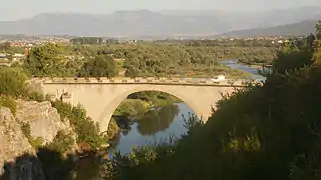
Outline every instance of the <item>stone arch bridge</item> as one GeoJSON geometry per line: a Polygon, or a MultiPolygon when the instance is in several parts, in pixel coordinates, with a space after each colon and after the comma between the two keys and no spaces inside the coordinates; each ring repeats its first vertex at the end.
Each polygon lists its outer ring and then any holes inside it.
{"type": "Polygon", "coordinates": [[[243,80],[230,81],[228,80],[224,82],[216,83],[212,81],[204,79],[200,79],[186,78],[182,79],[176,78],[124,78],[119,79],[97,78],[43,78],[39,79],[33,79],[28,82],[41,89],[44,94],[50,95],[52,99],[61,98],[66,102],[68,102],[74,105],[80,104],[87,110],[87,115],[95,121],[99,123],[101,132],[106,131],[108,128],[109,122],[115,110],[126,97],[133,93],[143,91],[158,91],[167,93],[175,96],[183,101],[190,106],[198,117],[202,117],[202,120],[206,121],[211,114],[211,108],[215,106],[216,102],[221,99],[222,94],[233,92],[237,88],[241,88],[246,86],[243,80]]]}

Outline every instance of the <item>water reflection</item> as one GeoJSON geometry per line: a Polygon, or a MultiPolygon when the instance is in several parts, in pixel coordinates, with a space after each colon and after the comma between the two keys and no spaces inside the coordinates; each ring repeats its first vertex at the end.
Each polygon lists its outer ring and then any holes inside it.
{"type": "Polygon", "coordinates": [[[172,123],[177,115],[178,115],[179,111],[178,105],[174,104],[176,105],[167,106],[157,109],[150,111],[145,115],[142,118],[138,119],[138,131],[141,135],[145,136],[149,135],[150,136],[155,134],[158,132],[164,131],[169,128],[172,123]]]}
{"type": "Polygon", "coordinates": [[[123,154],[130,153],[133,147],[138,147],[161,141],[169,141],[170,136],[179,137],[187,132],[187,129],[183,127],[185,123],[183,116],[188,117],[190,113],[194,113],[192,109],[188,105],[184,103],[178,103],[172,105],[152,110],[144,115],[143,117],[132,123],[129,123],[128,130],[121,133],[119,137],[112,143],[110,150],[118,151],[123,154]]]}

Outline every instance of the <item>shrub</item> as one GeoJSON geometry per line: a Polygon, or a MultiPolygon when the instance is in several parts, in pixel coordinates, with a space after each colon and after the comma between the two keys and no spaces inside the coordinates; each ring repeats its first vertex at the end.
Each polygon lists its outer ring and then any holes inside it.
{"type": "Polygon", "coordinates": [[[74,118],[73,117],[72,110],[72,105],[67,103],[62,102],[62,101],[57,100],[53,102],[52,103],[52,107],[56,108],[58,112],[60,115],[62,122],[66,117],[70,119],[74,118]]]}
{"type": "Polygon", "coordinates": [[[72,149],[75,143],[71,133],[67,133],[63,131],[58,131],[58,132],[53,141],[53,142],[47,145],[48,148],[59,152],[62,153],[64,153],[72,149]]]}
{"type": "Polygon", "coordinates": [[[14,115],[16,112],[17,108],[17,104],[15,100],[16,99],[14,99],[10,96],[0,96],[0,107],[8,107],[14,115]]]}
{"type": "Polygon", "coordinates": [[[120,129],[117,124],[114,118],[111,118],[108,128],[107,132],[107,136],[109,139],[113,139],[114,137],[118,135],[120,129]]]}
{"type": "Polygon", "coordinates": [[[24,135],[29,139],[31,138],[31,135],[30,124],[22,122],[20,122],[21,129],[24,135]]]}
{"type": "Polygon", "coordinates": [[[76,132],[78,136],[77,141],[79,143],[85,143],[89,145],[92,150],[96,150],[101,147],[102,144],[107,142],[104,142],[104,138],[99,134],[100,130],[98,124],[99,123],[95,123],[89,118],[85,119],[81,119],[75,124],[76,132]]]}
{"type": "Polygon", "coordinates": [[[42,137],[38,137],[35,139],[33,138],[29,141],[32,146],[37,149],[37,148],[42,147],[44,143],[44,139],[42,137]]]}
{"type": "Polygon", "coordinates": [[[31,147],[38,148],[42,146],[44,141],[42,137],[37,137],[35,140],[31,135],[30,124],[23,122],[19,122],[20,126],[21,129],[23,133],[28,140],[28,142],[33,146],[31,147]]]}
{"type": "Polygon", "coordinates": [[[17,68],[3,67],[0,66],[0,95],[10,95],[14,97],[16,97],[22,95],[26,87],[26,83],[25,83],[27,79],[27,75],[25,74],[21,68],[17,68]]]}
{"type": "Polygon", "coordinates": [[[45,96],[41,93],[34,91],[33,92],[29,92],[27,95],[27,100],[35,101],[40,102],[46,101],[45,100],[45,96]]]}
{"type": "Polygon", "coordinates": [[[77,136],[77,143],[80,144],[84,144],[85,148],[87,143],[92,150],[99,148],[104,142],[105,144],[104,139],[100,134],[100,132],[99,125],[94,123],[91,119],[86,116],[86,110],[82,107],[79,105],[72,107],[72,105],[58,100],[57,100],[53,102],[52,101],[52,106],[56,108],[62,119],[68,118],[68,119],[72,125],[75,129],[77,136]]]}

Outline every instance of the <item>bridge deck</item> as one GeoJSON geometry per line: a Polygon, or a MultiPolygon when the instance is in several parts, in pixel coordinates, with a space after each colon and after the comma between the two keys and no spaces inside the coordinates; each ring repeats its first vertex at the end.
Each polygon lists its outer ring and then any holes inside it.
{"type": "MultiPolygon", "coordinates": [[[[246,86],[251,81],[239,79],[237,80],[227,79],[223,81],[219,82],[215,82],[208,79],[202,78],[146,78],[138,78],[34,78],[27,81],[30,83],[56,84],[129,84],[127,85],[134,84],[143,84],[166,85],[179,85],[202,86],[229,86],[242,87],[246,86]]],[[[256,81],[252,83],[257,83],[256,81]]]]}

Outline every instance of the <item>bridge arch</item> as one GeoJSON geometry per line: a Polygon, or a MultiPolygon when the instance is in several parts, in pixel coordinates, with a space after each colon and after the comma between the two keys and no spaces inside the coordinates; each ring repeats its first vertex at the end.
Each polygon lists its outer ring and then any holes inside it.
{"type": "Polygon", "coordinates": [[[172,89],[168,88],[164,89],[163,87],[155,86],[151,86],[147,87],[145,86],[142,86],[131,89],[130,89],[114,97],[109,104],[106,105],[103,112],[99,117],[99,123],[101,127],[102,131],[107,130],[108,128],[109,123],[114,113],[119,105],[130,95],[138,92],[151,91],[161,92],[169,94],[178,98],[188,105],[194,112],[196,116],[201,117],[202,117],[202,112],[195,104],[192,99],[187,97],[186,94],[183,93],[179,91],[176,91],[172,89]]]}
{"type": "MultiPolygon", "coordinates": [[[[242,88],[239,86],[224,84],[199,83],[177,82],[164,82],[156,81],[148,82],[146,81],[137,83],[132,81],[126,82],[117,82],[92,80],[88,81],[70,80],[66,81],[56,80],[48,81],[44,80],[40,80],[40,85],[43,92],[57,98],[61,97],[62,93],[68,93],[68,98],[63,100],[74,105],[80,104],[87,110],[87,115],[93,119],[94,121],[99,123],[101,132],[107,131],[111,117],[116,109],[127,96],[133,93],[145,91],[157,91],[170,94],[184,101],[195,113],[198,117],[202,117],[202,121],[206,121],[211,114],[211,108],[216,105],[216,102],[222,98],[221,94],[231,92],[235,90],[235,88],[242,88]]],[[[36,85],[39,82],[35,81],[36,85]]]]}

